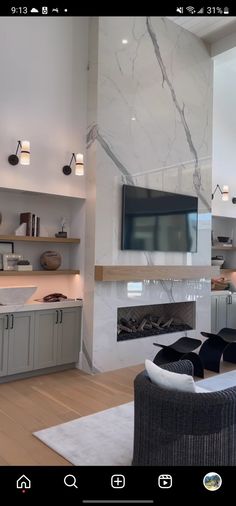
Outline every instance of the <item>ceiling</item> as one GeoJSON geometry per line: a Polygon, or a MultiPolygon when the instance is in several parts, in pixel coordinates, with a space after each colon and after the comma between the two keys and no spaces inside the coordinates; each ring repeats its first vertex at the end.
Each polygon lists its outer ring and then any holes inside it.
{"type": "Polygon", "coordinates": [[[228,17],[220,16],[179,16],[177,17],[168,17],[166,18],[174,22],[183,28],[193,33],[197,36],[201,38],[208,43],[212,43],[236,31],[236,17],[226,16],[228,17]]]}

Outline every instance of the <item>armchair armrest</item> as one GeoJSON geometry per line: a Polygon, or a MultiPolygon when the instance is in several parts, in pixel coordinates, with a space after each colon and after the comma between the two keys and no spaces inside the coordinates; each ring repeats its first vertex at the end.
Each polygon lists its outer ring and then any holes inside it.
{"type": "Polygon", "coordinates": [[[171,372],[173,372],[181,374],[186,374],[192,376],[193,376],[194,370],[192,362],[188,360],[178,360],[178,361],[160,365],[160,367],[171,372]]]}
{"type": "Polygon", "coordinates": [[[236,387],[232,387],[222,391],[202,393],[195,393],[164,389],[152,383],[145,373],[141,372],[136,376],[134,384],[135,390],[135,420],[133,465],[236,465],[236,387]]]}

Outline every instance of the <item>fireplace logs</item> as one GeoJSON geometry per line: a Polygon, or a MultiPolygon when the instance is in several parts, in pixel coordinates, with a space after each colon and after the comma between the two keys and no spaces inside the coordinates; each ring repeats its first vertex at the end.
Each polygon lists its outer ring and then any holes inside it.
{"type": "Polygon", "coordinates": [[[158,335],[166,333],[179,332],[193,329],[188,324],[183,322],[181,318],[177,317],[160,315],[155,316],[150,314],[148,314],[138,319],[133,318],[127,319],[122,317],[118,320],[117,329],[117,339],[118,341],[158,335]]]}

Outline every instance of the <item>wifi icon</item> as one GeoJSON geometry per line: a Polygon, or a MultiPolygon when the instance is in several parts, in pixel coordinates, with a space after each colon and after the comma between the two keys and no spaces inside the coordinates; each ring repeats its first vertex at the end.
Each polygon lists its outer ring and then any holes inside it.
{"type": "Polygon", "coordinates": [[[191,14],[195,14],[196,12],[194,7],[190,6],[186,7],[186,10],[191,14]]]}

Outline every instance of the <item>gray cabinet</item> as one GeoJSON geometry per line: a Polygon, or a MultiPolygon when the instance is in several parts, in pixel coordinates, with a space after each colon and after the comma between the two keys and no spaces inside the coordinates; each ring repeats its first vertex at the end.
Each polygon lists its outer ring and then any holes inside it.
{"type": "Polygon", "coordinates": [[[34,362],[34,369],[46,368],[52,366],[77,362],[79,353],[80,341],[80,331],[81,309],[80,307],[79,307],[37,311],[35,318],[35,339],[34,362]]]}
{"type": "Polygon", "coordinates": [[[30,371],[47,368],[64,364],[72,364],[78,361],[81,337],[81,308],[80,306],[55,309],[48,309],[37,311],[20,312],[5,314],[0,314],[0,377],[18,374],[30,371]]]}
{"type": "Polygon", "coordinates": [[[227,325],[226,326],[230,328],[235,328],[236,330],[236,295],[234,294],[230,295],[229,295],[227,299],[227,316],[226,321],[227,325]]]}
{"type": "Polygon", "coordinates": [[[81,312],[80,308],[66,308],[60,310],[60,317],[58,325],[58,340],[57,359],[57,363],[60,364],[72,363],[77,361],[79,356],[80,336],[80,328],[81,312]]]}
{"type": "Polygon", "coordinates": [[[211,331],[214,333],[218,333],[222,328],[227,327],[236,329],[236,295],[224,294],[226,295],[211,295],[211,331]]]}
{"type": "Polygon", "coordinates": [[[34,338],[34,312],[30,311],[31,312],[22,312],[6,315],[7,321],[6,330],[8,330],[8,349],[7,372],[8,375],[29,371],[33,369],[33,360],[34,338]]]}
{"type": "Polygon", "coordinates": [[[35,338],[34,361],[34,368],[37,369],[50,367],[56,365],[57,361],[57,324],[59,312],[58,310],[43,310],[35,312],[35,338]]]}
{"type": "Polygon", "coordinates": [[[7,361],[8,347],[8,343],[7,316],[5,315],[0,315],[0,376],[5,376],[7,373],[7,361]]]}
{"type": "Polygon", "coordinates": [[[211,298],[211,329],[213,333],[218,333],[220,329],[227,326],[227,301],[228,295],[226,294],[224,295],[212,295],[211,298]]]}

